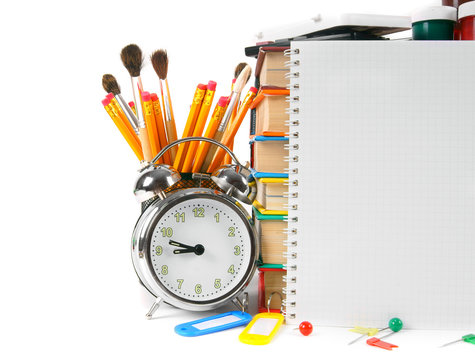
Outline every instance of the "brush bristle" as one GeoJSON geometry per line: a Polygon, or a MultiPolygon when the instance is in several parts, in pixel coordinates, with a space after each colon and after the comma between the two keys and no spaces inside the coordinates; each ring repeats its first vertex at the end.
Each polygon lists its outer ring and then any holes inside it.
{"type": "Polygon", "coordinates": [[[123,64],[128,71],[131,77],[136,77],[140,76],[141,71],[143,63],[143,57],[141,49],[135,44],[130,44],[123,48],[120,55],[123,64]]]}
{"type": "Polygon", "coordinates": [[[168,67],[168,56],[166,50],[162,49],[160,49],[152,53],[151,58],[152,65],[159,78],[164,81],[167,77],[168,67]]]}
{"type": "Polygon", "coordinates": [[[236,66],[234,74],[234,78],[236,79],[240,76],[239,75],[242,71],[248,64],[243,62],[241,63],[240,63],[236,66]]]}
{"type": "Polygon", "coordinates": [[[104,74],[102,78],[102,83],[104,90],[108,93],[112,93],[116,95],[120,94],[120,87],[116,79],[113,75],[109,74],[104,74]]]}

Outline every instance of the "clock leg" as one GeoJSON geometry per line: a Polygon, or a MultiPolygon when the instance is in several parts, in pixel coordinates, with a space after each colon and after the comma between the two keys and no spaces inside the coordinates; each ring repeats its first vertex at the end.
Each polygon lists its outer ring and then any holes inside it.
{"type": "Polygon", "coordinates": [[[151,320],[153,315],[157,310],[159,307],[162,300],[160,297],[157,297],[155,301],[150,309],[146,315],[146,318],[149,320],[151,320]]]}
{"type": "Polygon", "coordinates": [[[247,312],[248,308],[249,300],[249,296],[247,292],[243,293],[243,299],[241,300],[237,297],[232,300],[234,304],[237,308],[243,312],[247,312]]]}

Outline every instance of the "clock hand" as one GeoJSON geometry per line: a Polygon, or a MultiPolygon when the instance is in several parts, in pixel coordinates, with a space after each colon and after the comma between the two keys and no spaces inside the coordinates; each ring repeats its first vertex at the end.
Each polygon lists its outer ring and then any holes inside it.
{"type": "Polygon", "coordinates": [[[171,241],[170,239],[169,244],[173,246],[182,247],[182,248],[194,251],[195,247],[193,246],[186,245],[178,242],[176,242],[172,240],[171,241]]]}
{"type": "Polygon", "coordinates": [[[197,255],[201,255],[204,253],[205,249],[203,245],[199,244],[193,247],[189,247],[182,249],[178,249],[173,251],[174,254],[193,253],[194,253],[197,255]]]}

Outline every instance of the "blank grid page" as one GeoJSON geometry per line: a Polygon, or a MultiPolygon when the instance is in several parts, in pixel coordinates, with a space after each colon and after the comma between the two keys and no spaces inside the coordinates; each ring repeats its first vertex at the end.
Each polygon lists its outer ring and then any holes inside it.
{"type": "Polygon", "coordinates": [[[290,144],[298,144],[300,149],[290,152],[299,156],[298,174],[290,175],[290,180],[298,180],[298,210],[289,210],[289,217],[298,216],[297,228],[296,315],[295,323],[312,319],[319,325],[385,327],[390,318],[397,316],[410,328],[466,328],[475,325],[475,42],[396,42],[383,41],[355,42],[294,42],[291,47],[301,52],[291,57],[301,63],[290,71],[299,71],[299,77],[291,80],[291,85],[298,83],[301,87],[290,94],[299,96],[299,113],[291,116],[299,120],[298,139],[291,139],[290,144]]]}

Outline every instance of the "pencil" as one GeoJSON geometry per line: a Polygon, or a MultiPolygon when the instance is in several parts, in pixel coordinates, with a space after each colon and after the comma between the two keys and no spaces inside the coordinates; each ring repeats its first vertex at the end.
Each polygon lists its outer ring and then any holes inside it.
{"type": "MultiPolygon", "coordinates": [[[[239,100],[240,96],[242,90],[249,78],[251,74],[251,67],[247,64],[243,70],[242,70],[233,86],[233,89],[229,98],[229,103],[227,107],[226,111],[214,135],[213,139],[220,142],[229,123],[233,112],[239,100]]],[[[209,147],[208,153],[205,159],[204,165],[210,164],[216,153],[218,148],[215,144],[209,147]]]]}
{"type": "MultiPolygon", "coordinates": [[[[148,133],[149,141],[152,153],[152,157],[156,156],[160,150],[160,144],[158,136],[158,132],[155,120],[153,108],[153,104],[150,93],[144,90],[142,93],[143,111],[147,130],[148,128],[148,133]]],[[[163,162],[160,158],[158,161],[159,163],[163,162]]]]}
{"type": "MultiPolygon", "coordinates": [[[[251,104],[257,93],[257,88],[251,87],[245,97],[240,108],[239,109],[235,121],[231,125],[226,131],[223,136],[222,140],[222,144],[229,147],[233,141],[236,134],[251,104]]],[[[224,158],[225,152],[222,148],[218,148],[212,161],[208,169],[208,172],[212,172],[218,167],[219,167],[224,158]]]]}
{"type": "Polygon", "coordinates": [[[133,137],[131,133],[122,121],[111,105],[111,100],[107,98],[102,101],[102,103],[105,109],[115,124],[118,129],[133,151],[139,160],[143,162],[144,158],[140,143],[133,137]]]}
{"type": "MultiPolygon", "coordinates": [[[[192,134],[192,137],[201,136],[204,129],[209,112],[214,98],[216,86],[216,82],[210,80],[207,85],[207,89],[200,109],[197,121],[192,134]]],[[[196,151],[200,142],[194,141],[189,143],[188,149],[186,155],[181,171],[184,172],[188,172],[192,171],[192,166],[196,151]]]]}
{"type": "MultiPolygon", "coordinates": [[[[207,128],[205,132],[204,137],[211,139],[215,136],[214,135],[225,112],[228,99],[227,97],[220,97],[216,105],[207,128]]],[[[211,144],[207,142],[200,142],[196,155],[192,170],[193,173],[201,172],[205,172],[207,168],[207,165],[205,169],[203,165],[209,148],[211,144]]]]}
{"type": "MultiPolygon", "coordinates": [[[[204,96],[207,90],[207,86],[203,84],[199,84],[196,88],[192,103],[188,117],[183,134],[182,138],[188,137],[192,135],[197,120],[204,96]]],[[[174,161],[173,166],[176,170],[180,172],[188,149],[189,142],[179,145],[177,153],[174,161]]]]}
{"type": "MultiPolygon", "coordinates": [[[[151,96],[155,118],[156,126],[158,132],[158,136],[160,145],[160,150],[169,144],[168,143],[166,131],[164,121],[162,114],[160,102],[157,94],[152,92],[151,96]]],[[[168,150],[163,156],[163,162],[166,164],[171,165],[171,160],[170,153],[168,150]]]]}

